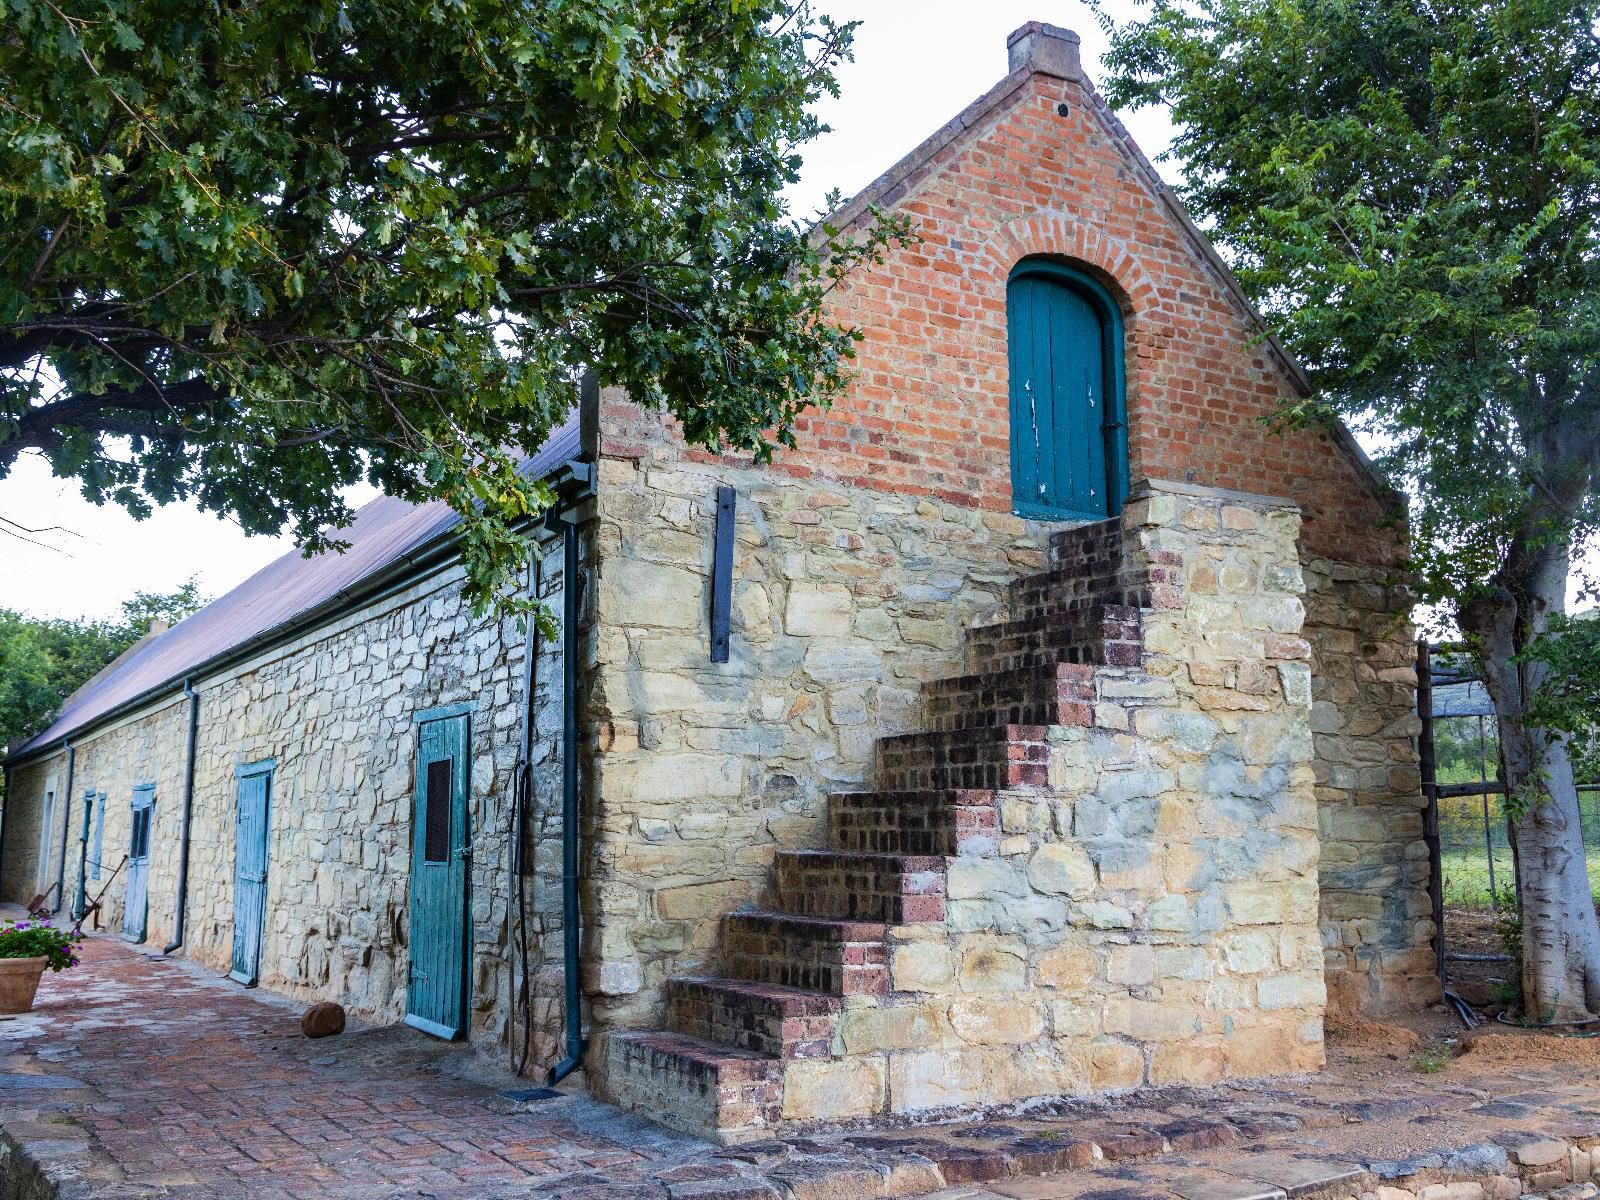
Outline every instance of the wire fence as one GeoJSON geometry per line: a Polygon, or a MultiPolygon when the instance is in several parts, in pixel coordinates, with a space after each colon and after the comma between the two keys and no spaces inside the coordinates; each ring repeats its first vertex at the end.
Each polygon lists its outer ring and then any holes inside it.
{"type": "MultiPolygon", "coordinates": [[[[1446,907],[1488,910],[1515,906],[1515,876],[1503,795],[1441,796],[1438,801],[1443,896],[1446,907]]],[[[1479,715],[1441,716],[1435,718],[1440,783],[1462,785],[1495,779],[1498,751],[1492,720],[1479,715]]],[[[1600,785],[1580,785],[1578,792],[1580,817],[1591,882],[1596,888],[1596,902],[1600,905],[1600,785]]]]}

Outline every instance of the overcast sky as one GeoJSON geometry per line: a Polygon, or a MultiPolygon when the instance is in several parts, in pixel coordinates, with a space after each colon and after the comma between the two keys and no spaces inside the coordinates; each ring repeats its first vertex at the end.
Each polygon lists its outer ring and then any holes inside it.
{"type": "MultiPolygon", "coordinates": [[[[823,6],[839,19],[861,19],[856,60],[841,71],[842,96],[823,113],[834,132],[809,150],[804,179],[791,196],[797,213],[810,214],[829,190],[857,191],[1001,78],[1006,70],[1005,36],[1030,18],[1075,28],[1083,37],[1084,62],[1094,74],[1105,41],[1085,4],[1055,0],[832,0],[823,6]]],[[[207,595],[220,595],[293,546],[284,539],[247,538],[235,523],[174,504],[139,523],[117,508],[98,509],[82,500],[72,482],[53,480],[37,459],[29,457],[0,483],[0,514],[30,527],[59,526],[64,531],[41,534],[39,547],[0,534],[0,604],[43,616],[110,615],[132,590],[166,591],[195,574],[207,595]]],[[[1148,111],[1124,116],[1132,132],[1152,157],[1164,148],[1171,130],[1162,113],[1148,111]]]]}

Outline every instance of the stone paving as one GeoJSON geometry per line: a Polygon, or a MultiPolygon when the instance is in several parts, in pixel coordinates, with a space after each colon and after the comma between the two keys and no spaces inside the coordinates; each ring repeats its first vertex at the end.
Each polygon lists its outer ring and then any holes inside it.
{"type": "Polygon", "coordinates": [[[1425,1075],[1401,1057],[1381,1074],[1338,1067],[1314,1078],[1146,1092],[1111,1100],[1038,1102],[1021,1111],[944,1124],[836,1127],[728,1149],[667,1132],[577,1094],[523,1103],[500,1093],[519,1084],[469,1053],[403,1028],[356,1030],[318,1042],[299,1036],[296,1007],[101,936],[86,942],[83,969],[45,980],[35,1012],[0,1024],[0,1197],[94,1200],[144,1196],[343,1200],[545,1197],[564,1200],[859,1200],[935,1192],[945,1200],[1291,1200],[1505,1200],[1534,1193],[1587,1200],[1600,1150],[1600,1074],[1594,1054],[1571,1062],[1519,1063],[1497,1075],[1425,1075]]]}

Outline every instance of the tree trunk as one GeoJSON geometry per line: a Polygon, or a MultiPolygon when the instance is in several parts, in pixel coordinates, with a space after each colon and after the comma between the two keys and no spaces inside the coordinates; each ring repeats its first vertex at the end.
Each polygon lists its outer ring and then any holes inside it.
{"type": "Polygon", "coordinates": [[[1547,667],[1514,659],[1545,629],[1550,614],[1563,612],[1569,562],[1567,546],[1545,543],[1523,541],[1513,548],[1492,584],[1458,609],[1462,630],[1474,638],[1497,715],[1506,775],[1507,797],[1516,818],[1517,869],[1522,901],[1524,1013],[1531,1022],[1569,1022],[1600,1013],[1600,928],[1591,891],[1573,774],[1566,739],[1526,725],[1525,703],[1543,682],[1547,667]]]}

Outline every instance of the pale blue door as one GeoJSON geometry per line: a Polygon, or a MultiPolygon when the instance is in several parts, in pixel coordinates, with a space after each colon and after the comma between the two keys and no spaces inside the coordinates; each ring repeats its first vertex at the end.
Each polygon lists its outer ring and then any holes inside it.
{"type": "Polygon", "coordinates": [[[268,856],[268,838],[273,762],[266,761],[239,768],[237,784],[234,930],[230,978],[251,987],[258,982],[263,937],[268,856]]]}
{"type": "Polygon", "coordinates": [[[127,940],[143,942],[146,936],[149,861],[155,791],[154,783],[135,786],[131,806],[131,828],[122,934],[127,940]]]}
{"type": "Polygon", "coordinates": [[[422,721],[418,726],[418,752],[415,782],[412,850],[409,965],[406,1023],[440,1037],[453,1039],[464,1033],[467,983],[467,891],[470,848],[467,801],[469,775],[470,717],[463,713],[422,721]]]}

